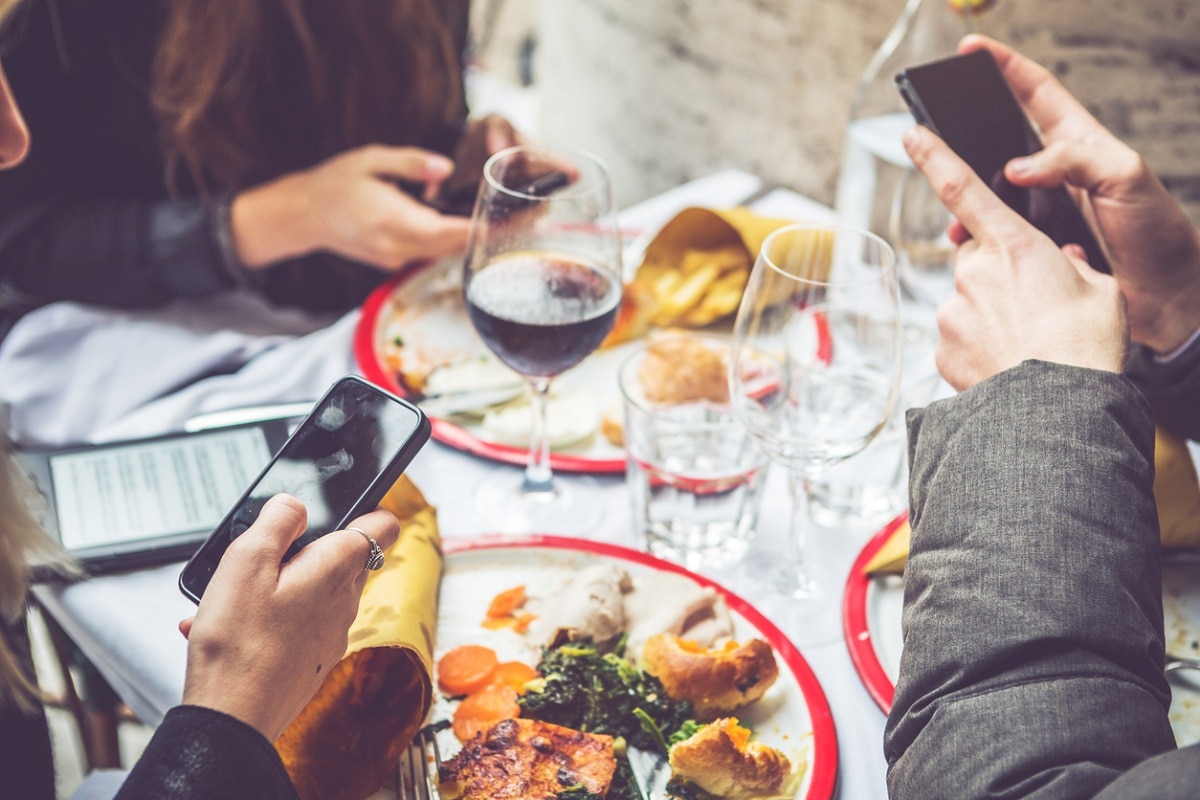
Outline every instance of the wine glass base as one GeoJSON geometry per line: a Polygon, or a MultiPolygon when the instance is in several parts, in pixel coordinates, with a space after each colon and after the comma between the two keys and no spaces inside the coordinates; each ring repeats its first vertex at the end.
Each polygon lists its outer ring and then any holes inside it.
{"type": "Polygon", "coordinates": [[[819,559],[806,558],[807,582],[800,581],[796,566],[784,567],[780,563],[787,560],[777,553],[761,553],[743,565],[741,580],[767,584],[771,589],[760,602],[760,609],[779,624],[791,640],[798,646],[817,646],[839,641],[843,638],[840,611],[840,588],[845,579],[844,571],[832,563],[819,559]]]}
{"type": "Polygon", "coordinates": [[[573,477],[571,482],[554,481],[552,491],[523,491],[524,474],[510,470],[500,469],[490,473],[477,487],[474,499],[474,518],[489,533],[512,534],[536,534],[581,535],[595,530],[604,519],[605,507],[601,493],[590,491],[600,485],[588,476],[573,477]]]}

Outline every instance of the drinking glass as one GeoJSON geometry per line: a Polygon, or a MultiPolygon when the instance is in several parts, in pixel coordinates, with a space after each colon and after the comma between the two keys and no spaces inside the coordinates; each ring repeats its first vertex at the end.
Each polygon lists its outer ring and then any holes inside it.
{"type": "Polygon", "coordinates": [[[765,240],[750,277],[736,318],[729,381],[735,411],[773,459],[787,469],[792,506],[788,535],[789,556],[775,569],[772,581],[777,590],[812,614],[822,609],[830,593],[807,563],[808,485],[834,465],[861,451],[884,428],[897,402],[901,352],[899,301],[894,252],[884,240],[866,231],[844,226],[795,224],[777,230],[765,240]]]}
{"type": "Polygon", "coordinates": [[[546,412],[552,378],[571,368],[595,350],[613,327],[621,296],[621,256],[615,207],[607,167],[588,153],[518,146],[495,153],[487,162],[474,210],[463,275],[464,298],[471,322],[489,349],[528,382],[531,407],[531,439],[526,470],[519,479],[509,470],[493,472],[476,491],[476,514],[497,532],[583,532],[598,524],[604,509],[597,500],[585,508],[586,496],[554,478],[550,464],[546,412]]]}

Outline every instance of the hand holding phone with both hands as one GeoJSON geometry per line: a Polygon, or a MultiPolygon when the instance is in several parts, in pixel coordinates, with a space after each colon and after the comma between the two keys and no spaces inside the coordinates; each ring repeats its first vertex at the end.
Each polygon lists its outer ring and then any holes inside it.
{"type": "MultiPolygon", "coordinates": [[[[1005,175],[1015,185],[1033,187],[1068,186],[1104,242],[1113,272],[1127,301],[1131,339],[1164,354],[1182,345],[1200,325],[1200,234],[1145,161],[1138,153],[1107,130],[1048,70],[1001,43],[982,35],[969,35],[960,43],[959,52],[989,51],[1024,109],[1038,126],[1047,147],[1007,165],[1005,175]]],[[[963,235],[951,229],[952,239],[963,235]]]]}

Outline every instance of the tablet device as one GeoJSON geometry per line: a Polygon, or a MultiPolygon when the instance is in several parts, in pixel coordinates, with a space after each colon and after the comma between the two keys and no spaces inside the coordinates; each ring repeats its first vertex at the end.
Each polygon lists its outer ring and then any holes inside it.
{"type": "MultiPolygon", "coordinates": [[[[184,560],[191,556],[287,438],[299,418],[280,418],[195,432],[52,450],[21,450],[16,453],[46,501],[40,517],[45,529],[92,575],[184,560]]],[[[34,579],[44,578],[35,568],[34,579]]]]}

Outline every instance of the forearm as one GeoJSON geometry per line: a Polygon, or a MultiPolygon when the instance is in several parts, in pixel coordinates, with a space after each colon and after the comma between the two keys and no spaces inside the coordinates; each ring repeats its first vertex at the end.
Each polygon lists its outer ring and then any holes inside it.
{"type": "Polygon", "coordinates": [[[1027,361],[952,399],[910,416],[912,550],[905,574],[904,650],[895,700],[884,737],[893,798],[998,796],[1089,797],[1132,764],[1174,746],[1166,714],[1168,694],[1162,671],[1162,609],[1155,509],[1151,491],[1153,428],[1147,409],[1132,386],[1120,375],[1027,361]]]}
{"type": "Polygon", "coordinates": [[[159,305],[175,297],[212,294],[235,286],[235,277],[224,267],[214,233],[211,204],[196,198],[155,202],[103,200],[46,204],[0,218],[0,270],[7,285],[32,306],[64,299],[120,307],[141,307],[159,305]]]}
{"type": "Polygon", "coordinates": [[[254,729],[234,718],[213,710],[196,706],[180,706],[169,711],[117,795],[115,800],[192,800],[196,798],[213,798],[269,800],[296,798],[296,792],[273,745],[254,729]]]}

